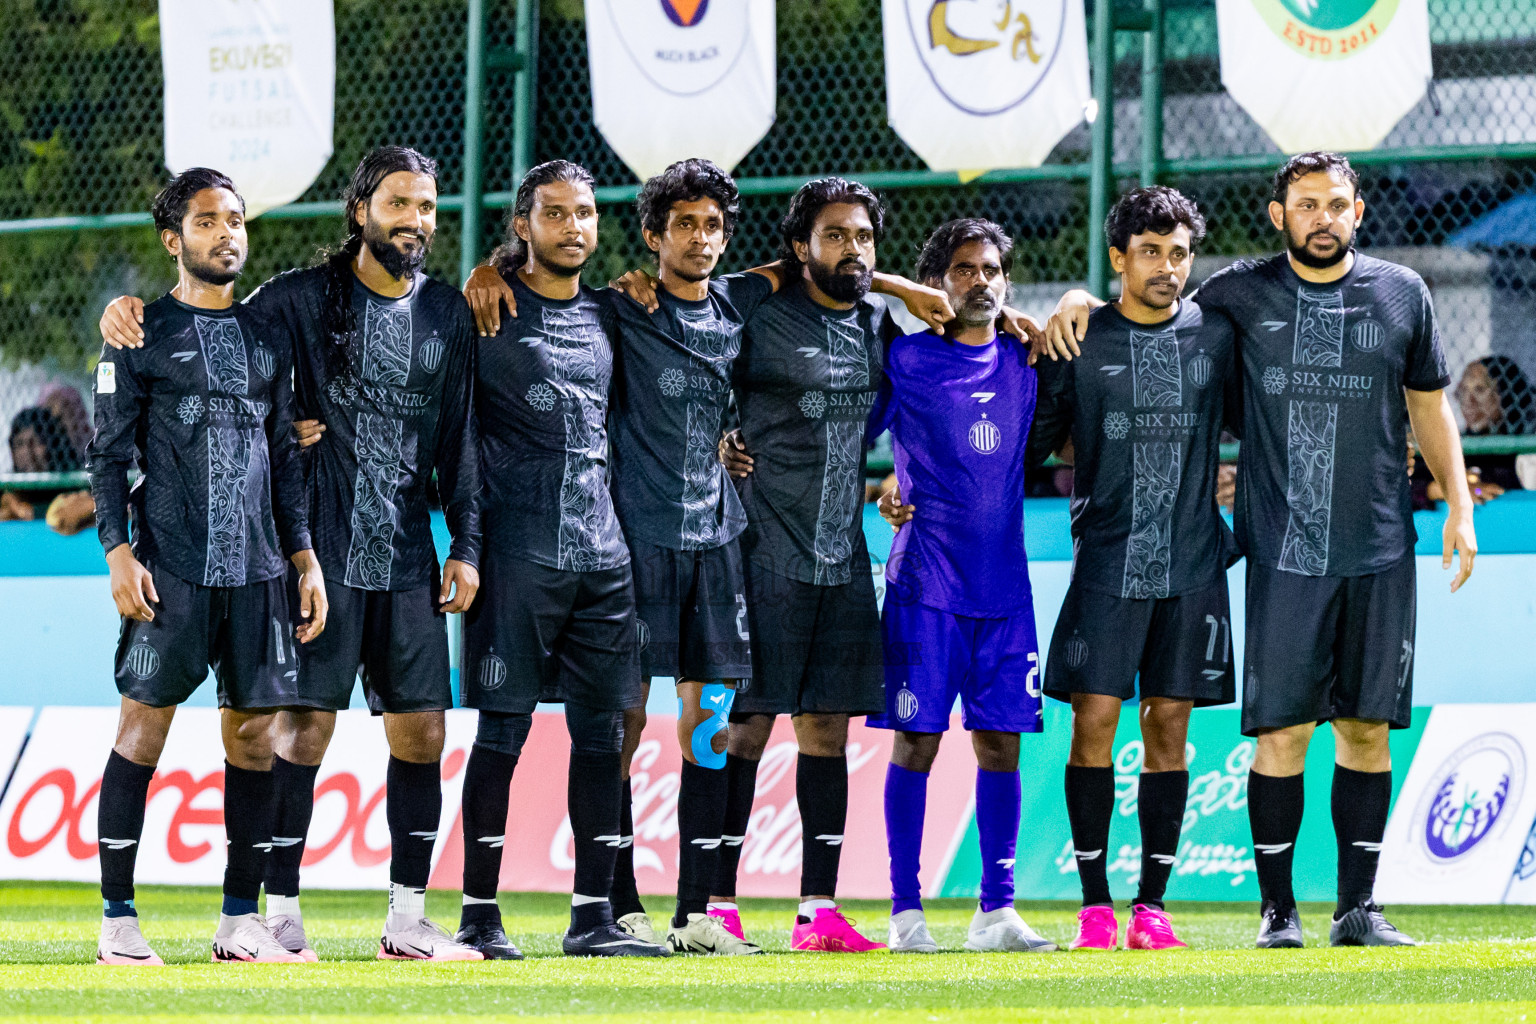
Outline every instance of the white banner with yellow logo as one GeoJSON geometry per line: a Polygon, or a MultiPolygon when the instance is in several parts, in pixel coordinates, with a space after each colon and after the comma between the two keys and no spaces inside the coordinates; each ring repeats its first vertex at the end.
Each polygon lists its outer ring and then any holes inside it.
{"type": "Polygon", "coordinates": [[[776,117],[775,0],[585,0],[594,123],[615,152],[641,180],[653,176],[677,160],[692,157],[708,158],[729,171],[764,137],[776,117]]]}
{"type": "Polygon", "coordinates": [[[1040,165],[1066,133],[1082,121],[1090,96],[1087,45],[1082,0],[883,0],[883,27],[889,124],[933,170],[971,171],[1040,165]]]}
{"type": "Polygon", "coordinates": [[[1396,123],[1423,97],[1432,72],[1426,0],[1217,0],[1222,82],[1232,96],[1286,154],[1318,149],[1349,151],[1371,149],[1383,140],[1396,123]]]}
{"type": "Polygon", "coordinates": [[[245,199],[250,217],[298,198],[318,176],[332,153],[335,55],[333,14],[331,0],[160,0],[159,11],[165,91],[165,163],[173,173],[195,166],[213,167],[232,178],[245,199]]]}

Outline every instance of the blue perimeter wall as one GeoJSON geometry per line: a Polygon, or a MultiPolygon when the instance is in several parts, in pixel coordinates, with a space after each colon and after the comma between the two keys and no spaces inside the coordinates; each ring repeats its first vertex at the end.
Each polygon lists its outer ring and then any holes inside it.
{"type": "MultiPolygon", "coordinates": [[[[1536,492],[1509,494],[1475,512],[1480,553],[1473,579],[1458,595],[1449,594],[1450,572],[1441,571],[1439,557],[1443,513],[1418,513],[1419,596],[1415,704],[1536,701],[1536,492]]],[[[0,652],[0,705],[116,705],[111,669],[119,625],[107,587],[105,563],[94,532],[65,539],[38,522],[0,524],[0,652]]],[[[1042,659],[1069,580],[1071,550],[1066,499],[1033,499],[1025,503],[1026,534],[1042,659]]],[[[872,555],[883,563],[892,534],[870,505],[865,507],[866,529],[872,555]]],[[[1242,659],[1243,562],[1231,569],[1234,648],[1242,659]]],[[[670,687],[658,685],[652,692],[651,711],[675,713],[670,687]]],[[[209,707],[215,703],[214,687],[205,684],[189,703],[209,707]]],[[[440,517],[433,517],[440,552],[446,550],[447,537],[440,517]]]]}

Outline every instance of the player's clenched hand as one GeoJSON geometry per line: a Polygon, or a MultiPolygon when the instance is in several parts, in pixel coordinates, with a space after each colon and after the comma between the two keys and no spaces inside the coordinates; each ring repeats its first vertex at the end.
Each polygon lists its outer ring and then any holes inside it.
{"type": "Polygon", "coordinates": [[[489,265],[481,265],[474,270],[465,283],[463,292],[471,307],[478,332],[482,337],[498,334],[500,323],[500,307],[504,302],[511,317],[517,318],[516,300],[512,288],[495,268],[489,265]]]}
{"type": "Polygon", "coordinates": [[[954,311],[946,293],[941,290],[917,284],[910,284],[899,296],[911,314],[937,333],[942,333],[945,325],[956,317],[954,311]]]}
{"type": "Polygon", "coordinates": [[[899,485],[895,485],[889,490],[882,494],[877,504],[878,511],[884,520],[896,531],[912,519],[915,508],[912,504],[902,504],[899,485]]]}
{"type": "Polygon", "coordinates": [[[726,467],[730,475],[742,479],[753,472],[753,460],[747,453],[739,430],[732,430],[723,435],[718,446],[718,458],[726,467]]]}
{"type": "Polygon", "coordinates": [[[1477,547],[1470,508],[1462,510],[1453,508],[1448,512],[1443,534],[1442,569],[1450,569],[1454,552],[1459,552],[1458,572],[1450,587],[1453,593],[1460,589],[1472,573],[1477,547]]]}
{"type": "Polygon", "coordinates": [[[107,554],[111,590],[118,612],[123,617],[145,622],[153,621],[155,614],[152,605],[159,602],[150,571],[137,560],[127,543],[119,545],[107,554]]]}
{"type": "Polygon", "coordinates": [[[466,611],[472,603],[478,590],[480,582],[478,571],[475,567],[456,559],[448,559],[444,564],[442,581],[439,598],[442,612],[453,613],[466,611]]]}
{"type": "Polygon", "coordinates": [[[1083,289],[1068,290],[1059,301],[1045,328],[1046,353],[1054,360],[1064,358],[1068,360],[1081,355],[1079,343],[1085,336],[1088,325],[1088,317],[1094,307],[1104,304],[1083,289]]]}
{"type": "Polygon", "coordinates": [[[301,448],[306,448],[318,442],[326,428],[319,420],[295,420],[294,425],[298,439],[298,443],[301,448]]]}
{"type": "Polygon", "coordinates": [[[619,291],[643,306],[647,312],[655,312],[659,307],[657,293],[659,281],[645,270],[633,270],[609,282],[609,287],[619,291]]]}
{"type": "Polygon", "coordinates": [[[107,344],[116,349],[143,347],[144,335],[142,328],[144,305],[141,299],[131,296],[119,296],[106,307],[99,321],[99,329],[107,344]]]}
{"type": "Polygon", "coordinates": [[[313,551],[307,549],[294,555],[291,560],[299,572],[298,587],[300,618],[306,620],[295,627],[295,636],[302,643],[310,643],[324,631],[328,614],[328,602],[322,571],[313,551]]]}

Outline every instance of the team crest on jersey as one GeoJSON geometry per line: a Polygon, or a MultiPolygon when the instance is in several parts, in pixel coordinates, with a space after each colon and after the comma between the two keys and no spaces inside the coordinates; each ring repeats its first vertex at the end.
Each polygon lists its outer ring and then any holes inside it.
{"type": "Polygon", "coordinates": [[[252,363],[258,374],[265,380],[271,380],[276,371],[275,358],[273,351],[264,346],[257,346],[254,350],[252,357],[252,363]]]}
{"type": "Polygon", "coordinates": [[[445,351],[445,344],[435,335],[425,341],[418,350],[417,357],[423,369],[428,373],[435,373],[440,365],[445,351]]]}
{"type": "Polygon", "coordinates": [[[1088,659],[1090,651],[1088,643],[1083,639],[1079,633],[1074,632],[1065,645],[1065,659],[1068,667],[1074,670],[1081,669],[1088,659]]]}
{"type": "Polygon", "coordinates": [[[975,451],[984,455],[991,454],[997,450],[1001,442],[1001,432],[997,425],[984,417],[976,422],[969,428],[969,441],[975,451]]]}
{"type": "Polygon", "coordinates": [[[637,618],[636,622],[637,636],[637,648],[641,651],[645,650],[648,646],[650,639],[650,628],[648,624],[645,620],[637,618]]]}
{"type": "Polygon", "coordinates": [[[160,667],[160,655],[147,641],[140,639],[130,648],[126,660],[127,669],[137,680],[146,680],[156,675],[160,667]]]}
{"type": "Polygon", "coordinates": [[[1382,345],[1385,338],[1385,331],[1381,324],[1373,319],[1367,318],[1355,324],[1351,331],[1351,342],[1356,349],[1364,353],[1376,352],[1382,345]]]}
{"type": "Polygon", "coordinates": [[[493,652],[483,657],[480,664],[479,683],[481,689],[489,691],[498,689],[505,683],[507,676],[507,668],[503,660],[493,652]]]}
{"type": "Polygon", "coordinates": [[[1191,384],[1196,388],[1203,389],[1210,383],[1214,370],[1214,364],[1210,357],[1201,350],[1189,363],[1186,369],[1186,374],[1191,384]]]}
{"type": "Polygon", "coordinates": [[[903,687],[898,693],[896,699],[896,713],[899,720],[903,722],[909,722],[917,715],[919,708],[919,701],[915,694],[909,689],[903,687]]]}

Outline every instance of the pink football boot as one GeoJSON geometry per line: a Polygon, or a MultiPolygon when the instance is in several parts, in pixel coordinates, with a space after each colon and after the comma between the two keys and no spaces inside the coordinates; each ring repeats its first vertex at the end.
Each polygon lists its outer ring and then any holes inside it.
{"type": "Polygon", "coordinates": [[[1168,915],[1164,910],[1136,903],[1132,909],[1132,920],[1127,929],[1126,944],[1128,949],[1151,950],[1161,950],[1187,948],[1187,944],[1178,939],[1172,928],[1168,915]]]}
{"type": "Polygon", "coordinates": [[[745,941],[743,927],[738,909],[734,907],[727,909],[712,907],[708,909],[708,916],[719,918],[724,926],[725,930],[737,938],[745,941]]]}
{"type": "Polygon", "coordinates": [[[855,930],[851,922],[843,916],[839,908],[817,908],[814,919],[807,923],[797,923],[792,932],[792,951],[855,952],[867,952],[887,949],[885,944],[871,941],[855,930]]]}
{"type": "Polygon", "coordinates": [[[1082,908],[1078,915],[1079,926],[1077,934],[1068,946],[1069,950],[1109,951],[1116,948],[1118,940],[1118,922],[1111,906],[1095,905],[1082,908]]]}

